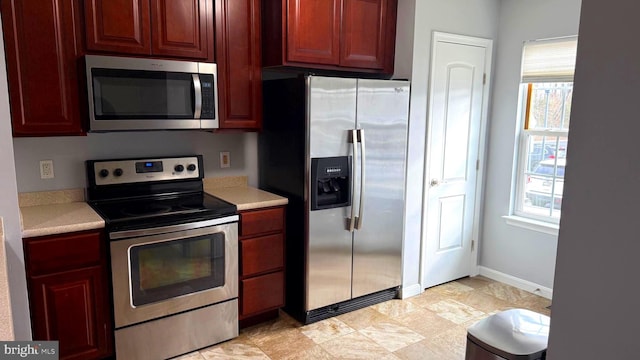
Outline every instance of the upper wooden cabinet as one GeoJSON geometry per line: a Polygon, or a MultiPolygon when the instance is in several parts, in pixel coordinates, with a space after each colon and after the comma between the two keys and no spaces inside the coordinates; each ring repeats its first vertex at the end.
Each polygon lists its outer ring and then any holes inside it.
{"type": "Polygon", "coordinates": [[[79,69],[76,61],[82,54],[81,25],[79,3],[73,0],[28,1],[19,0],[1,1],[0,7],[5,45],[11,114],[14,136],[77,135],[83,134],[82,107],[86,101],[80,101],[79,84],[79,69]]]}
{"type": "Polygon", "coordinates": [[[261,128],[262,120],[262,91],[261,46],[261,0],[215,0],[216,62],[218,66],[219,129],[236,129],[257,130],[261,128]]]}
{"type": "Polygon", "coordinates": [[[162,57],[175,57],[213,61],[213,9],[212,0],[85,0],[85,18],[87,51],[93,51],[140,55],[152,55],[162,57]]]}
{"type": "Polygon", "coordinates": [[[264,66],[290,66],[310,68],[392,74],[394,63],[397,0],[276,0],[264,2],[263,61],[264,66]]]}
{"type": "Polygon", "coordinates": [[[340,65],[340,32],[341,26],[340,19],[342,8],[342,0],[290,0],[287,5],[288,15],[286,20],[287,32],[287,61],[295,62],[336,65],[340,65]]]}

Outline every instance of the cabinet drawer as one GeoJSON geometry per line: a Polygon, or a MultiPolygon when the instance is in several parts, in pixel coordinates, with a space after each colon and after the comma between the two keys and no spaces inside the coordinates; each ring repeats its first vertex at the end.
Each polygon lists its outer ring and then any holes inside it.
{"type": "Polygon", "coordinates": [[[101,258],[101,232],[83,232],[79,233],[25,239],[25,249],[27,260],[27,268],[31,275],[35,275],[100,264],[101,258]]]}
{"type": "Polygon", "coordinates": [[[242,236],[247,236],[270,232],[282,231],[284,227],[284,208],[282,207],[268,209],[244,212],[241,213],[240,232],[242,236]]]}
{"type": "Polygon", "coordinates": [[[240,241],[241,267],[241,276],[247,276],[280,268],[284,265],[283,257],[284,251],[284,241],[282,233],[273,235],[252,238],[240,241]]]}
{"type": "Polygon", "coordinates": [[[243,280],[240,281],[241,298],[240,311],[242,315],[249,315],[254,313],[277,308],[284,305],[284,279],[283,272],[278,272],[243,280]]]}

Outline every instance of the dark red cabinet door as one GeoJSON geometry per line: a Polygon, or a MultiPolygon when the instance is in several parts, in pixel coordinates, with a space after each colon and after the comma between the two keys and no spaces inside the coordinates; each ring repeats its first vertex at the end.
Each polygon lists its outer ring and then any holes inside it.
{"type": "Polygon", "coordinates": [[[343,0],[342,31],[340,65],[344,66],[377,69],[383,69],[385,64],[385,58],[386,36],[395,36],[395,24],[392,31],[387,31],[387,22],[390,21],[386,10],[387,6],[388,0],[343,0]]]}
{"type": "Polygon", "coordinates": [[[83,134],[83,126],[79,96],[79,76],[78,59],[82,54],[79,1],[73,0],[57,0],[39,1],[7,0],[1,2],[2,22],[4,34],[11,113],[14,136],[77,135],[83,134]]]}
{"type": "Polygon", "coordinates": [[[261,52],[261,0],[215,0],[216,28],[216,62],[218,66],[219,116],[221,129],[229,128],[240,129],[260,129],[262,121],[262,75],[261,52]]]}
{"type": "Polygon", "coordinates": [[[263,26],[263,59],[265,68],[282,66],[384,74],[393,75],[395,52],[395,41],[397,14],[397,0],[272,0],[264,3],[263,26]]]}
{"type": "Polygon", "coordinates": [[[59,340],[60,359],[72,359],[76,360],[104,358],[113,354],[113,331],[106,260],[106,246],[103,232],[95,230],[23,239],[33,336],[33,340],[59,340]]]}
{"type": "Polygon", "coordinates": [[[317,64],[338,65],[340,52],[340,32],[341,0],[288,0],[287,28],[287,61],[292,62],[313,63],[317,64]]]}
{"type": "Polygon", "coordinates": [[[104,290],[108,286],[104,283],[103,268],[99,266],[95,266],[49,275],[32,277],[30,281],[31,310],[34,340],[59,340],[60,359],[94,359],[103,357],[111,353],[112,331],[108,320],[104,314],[108,314],[106,298],[104,290]]]}
{"type": "Polygon", "coordinates": [[[208,58],[208,41],[213,48],[213,39],[207,37],[207,21],[213,23],[213,13],[207,10],[209,0],[151,0],[152,46],[152,54],[156,55],[182,57],[204,60],[208,58]]]}
{"type": "Polygon", "coordinates": [[[151,54],[150,33],[150,19],[149,0],[85,0],[85,12],[86,42],[88,50],[136,54],[151,54]]]}
{"type": "Polygon", "coordinates": [[[213,11],[212,0],[85,0],[85,18],[86,42],[88,51],[140,55],[151,55],[161,57],[177,57],[213,61],[213,11]]]}

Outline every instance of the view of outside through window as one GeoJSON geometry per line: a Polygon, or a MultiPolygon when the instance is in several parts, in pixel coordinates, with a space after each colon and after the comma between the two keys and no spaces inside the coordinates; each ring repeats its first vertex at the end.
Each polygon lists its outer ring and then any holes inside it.
{"type": "Polygon", "coordinates": [[[525,155],[521,188],[520,208],[522,212],[543,217],[560,218],[564,181],[565,162],[570,115],[570,111],[573,83],[569,82],[562,83],[544,83],[522,84],[527,88],[526,107],[527,111],[526,116],[523,143],[525,155]]]}

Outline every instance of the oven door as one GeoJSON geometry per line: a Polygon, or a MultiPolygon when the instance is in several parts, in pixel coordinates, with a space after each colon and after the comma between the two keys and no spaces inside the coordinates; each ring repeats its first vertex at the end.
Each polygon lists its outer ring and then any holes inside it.
{"type": "MultiPolygon", "coordinates": [[[[238,294],[238,267],[237,222],[164,233],[156,235],[140,236],[110,242],[115,324],[117,328],[237,298],[238,294]]],[[[197,224],[185,224],[189,227],[197,227],[197,224]]]]}

